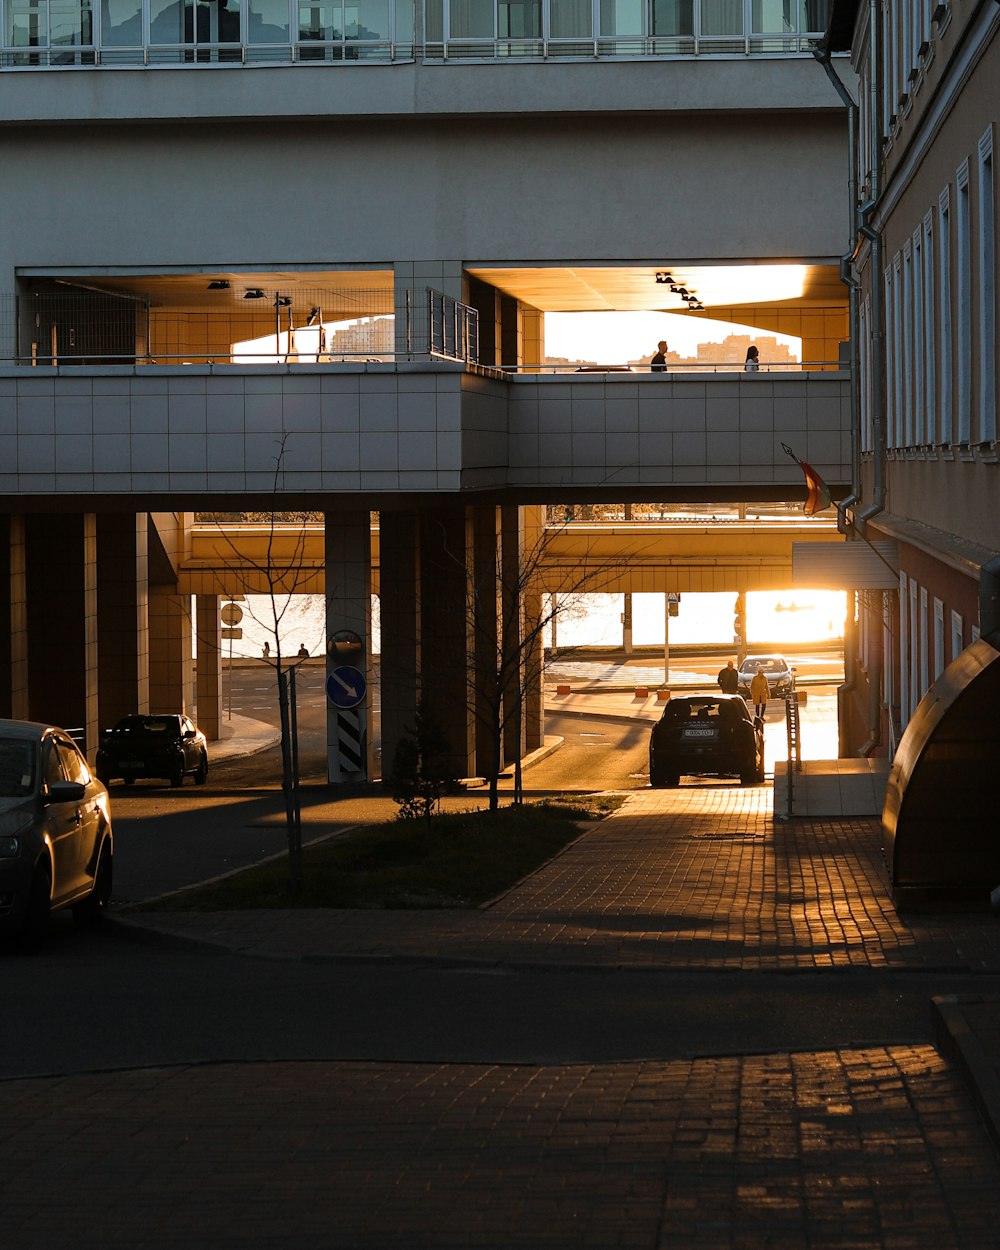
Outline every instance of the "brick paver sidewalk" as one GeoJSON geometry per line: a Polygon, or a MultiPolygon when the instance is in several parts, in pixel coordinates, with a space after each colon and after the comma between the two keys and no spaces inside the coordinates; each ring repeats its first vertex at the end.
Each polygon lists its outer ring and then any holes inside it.
{"type": "Polygon", "coordinates": [[[201,1250],[260,1247],[288,1250],[494,1250],[634,1247],[657,1250],[993,1250],[1000,1245],[1000,1165],[953,1070],[928,1045],[686,1061],[541,1067],[365,1063],[206,1066],[0,1083],[0,1209],[4,1246],[14,1250],[201,1250]]]}
{"type": "Polygon", "coordinates": [[[882,861],[878,820],[865,817],[772,822],[769,788],[717,785],[631,793],[621,811],[590,829],[559,857],[490,907],[476,912],[378,912],[322,911],[205,913],[136,913],[129,920],[153,928],[195,936],[244,951],[292,956],[384,955],[541,965],[751,969],[811,969],[846,967],[1000,970],[1000,927],[986,915],[899,916],[893,907],[882,861]]]}
{"type": "MultiPolygon", "coordinates": [[[[866,1046],[821,1051],[604,1064],[332,1063],[221,1064],[0,1083],[0,1226],[10,1250],[268,1248],[287,1250],[568,1250],[572,1247],[638,1247],[666,1250],[1000,1250],[1000,1162],[956,1066],[929,1045],[866,1046]]],[[[135,920],[261,953],[326,958],[370,954],[560,966],[695,968],[709,970],[1000,968],[1000,926],[988,916],[899,918],[888,897],[876,822],[865,819],[773,824],[766,789],[708,786],[632,795],[620,813],[589,830],[566,852],[487,909],[473,913],[236,913],[219,916],[152,914],[135,920]]]]}

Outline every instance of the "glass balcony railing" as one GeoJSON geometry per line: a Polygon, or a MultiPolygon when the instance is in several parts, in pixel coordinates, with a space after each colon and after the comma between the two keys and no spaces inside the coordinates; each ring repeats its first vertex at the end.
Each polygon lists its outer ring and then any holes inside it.
{"type": "Polygon", "coordinates": [[[399,62],[404,61],[584,60],[803,55],[825,31],[830,0],[461,0],[426,0],[423,39],[417,37],[412,0],[187,0],[106,0],[97,7],[89,0],[0,0],[0,68],[139,67],[220,64],[399,62]]]}

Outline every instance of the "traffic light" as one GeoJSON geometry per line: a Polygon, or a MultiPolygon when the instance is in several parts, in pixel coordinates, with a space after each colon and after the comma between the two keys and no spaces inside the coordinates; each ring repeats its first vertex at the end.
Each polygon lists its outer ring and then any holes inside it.
{"type": "Polygon", "coordinates": [[[742,594],[737,595],[734,607],[734,621],[733,626],[734,642],[738,644],[742,643],[745,637],[744,599],[742,594]]]}

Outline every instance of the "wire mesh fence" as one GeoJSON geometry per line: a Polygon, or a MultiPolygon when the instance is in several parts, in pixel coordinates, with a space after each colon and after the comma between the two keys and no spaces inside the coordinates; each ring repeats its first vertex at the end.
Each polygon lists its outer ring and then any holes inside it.
{"type": "Polygon", "coordinates": [[[4,297],[0,305],[0,357],[24,364],[47,365],[95,364],[318,363],[357,359],[394,359],[395,343],[392,291],[290,287],[286,290],[251,287],[234,291],[220,281],[217,291],[185,292],[172,302],[143,292],[84,291],[35,293],[4,297]]]}
{"type": "Polygon", "coordinates": [[[0,298],[0,359],[28,365],[165,364],[310,364],[352,361],[387,361],[432,356],[475,363],[478,357],[478,319],[475,309],[434,290],[407,291],[402,312],[405,323],[398,335],[393,290],[387,287],[369,289],[247,286],[237,289],[227,280],[217,279],[196,290],[189,284],[172,295],[168,285],[154,292],[99,290],[48,290],[0,298]]]}

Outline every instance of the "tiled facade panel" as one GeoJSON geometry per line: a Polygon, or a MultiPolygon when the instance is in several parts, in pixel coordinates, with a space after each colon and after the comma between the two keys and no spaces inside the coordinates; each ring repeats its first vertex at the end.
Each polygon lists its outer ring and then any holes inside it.
{"type": "Polygon", "coordinates": [[[735,375],[704,378],[592,375],[571,381],[547,376],[520,376],[510,387],[509,485],[601,485],[609,484],[800,484],[801,471],[782,449],[782,442],[815,467],[829,484],[850,481],[850,388],[844,374],[796,374],[748,378],[735,375]]]}
{"type": "Polygon", "coordinates": [[[842,374],[667,376],[590,375],[572,380],[554,375],[522,375],[512,379],[443,367],[378,367],[306,371],[161,369],[123,370],[121,375],[13,370],[0,377],[0,490],[14,495],[73,494],[299,492],[456,492],[464,489],[583,486],[593,489],[683,484],[799,485],[801,470],[782,450],[783,442],[834,486],[850,481],[850,386],[842,374]]]}

